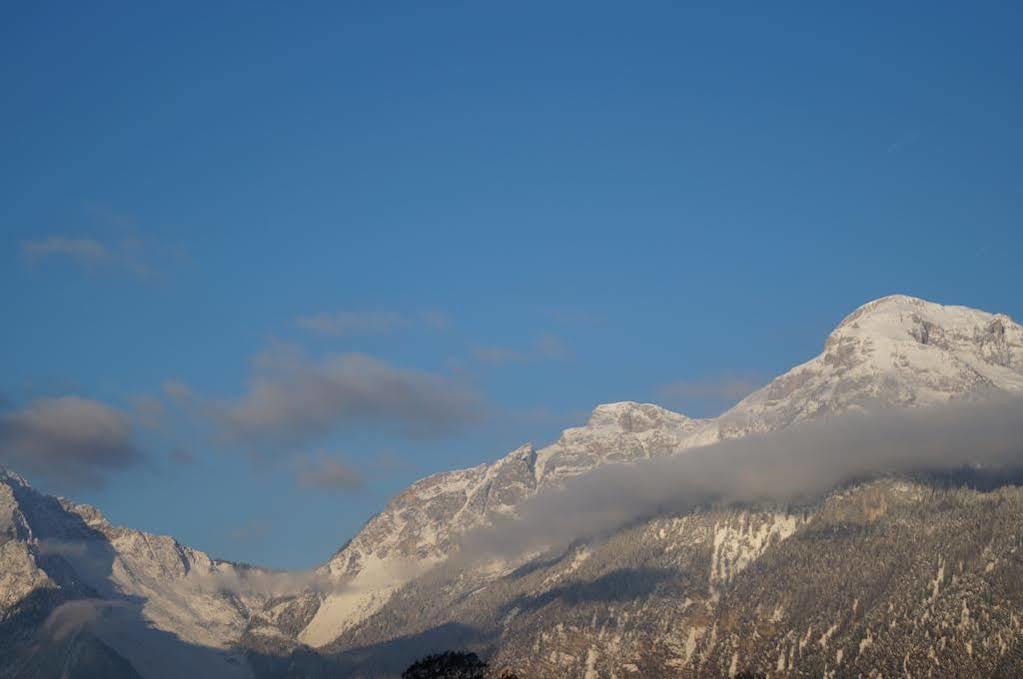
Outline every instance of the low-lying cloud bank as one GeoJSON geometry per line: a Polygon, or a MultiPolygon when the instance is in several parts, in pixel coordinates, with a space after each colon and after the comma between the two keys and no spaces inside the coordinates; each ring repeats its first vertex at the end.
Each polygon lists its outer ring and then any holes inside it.
{"type": "Polygon", "coordinates": [[[843,416],[797,426],[780,433],[754,436],[681,452],[676,455],[628,464],[606,466],[568,481],[563,488],[542,492],[522,505],[519,517],[469,533],[463,541],[463,558],[474,559],[513,557],[549,548],[560,548],[579,540],[598,538],[636,521],[661,514],[680,513],[713,503],[781,502],[792,503],[811,500],[844,483],[881,475],[940,474],[968,468],[990,474],[1016,473],[1023,468],[1023,398],[1002,396],[982,402],[963,402],[930,408],[843,416]]]}
{"type": "Polygon", "coordinates": [[[306,593],[334,593],[342,590],[346,584],[331,577],[328,572],[317,570],[291,571],[273,571],[256,568],[239,568],[202,574],[193,571],[175,584],[187,591],[201,590],[209,592],[228,592],[240,595],[275,597],[290,596],[306,593]]]}

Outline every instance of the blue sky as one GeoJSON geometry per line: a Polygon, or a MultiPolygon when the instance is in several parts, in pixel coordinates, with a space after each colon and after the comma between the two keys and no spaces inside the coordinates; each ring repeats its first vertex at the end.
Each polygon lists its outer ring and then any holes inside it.
{"type": "Polygon", "coordinates": [[[19,466],[40,487],[97,504],[116,522],[175,536],[214,555],[281,567],[307,567],[326,559],[399,489],[425,474],[490,461],[527,440],[545,444],[602,401],[653,400],[694,415],[714,415],[740,391],[817,354],[830,328],[864,301],[895,292],[1023,316],[1019,267],[1023,250],[1021,11],[1009,3],[895,8],[883,3],[855,8],[678,7],[675,3],[444,3],[426,10],[415,3],[306,5],[302,10],[245,3],[195,4],[64,3],[10,8],[0,31],[0,286],[5,330],[0,335],[0,395],[7,437],[48,436],[19,466]],[[84,444],[74,439],[91,417],[103,423],[84,444]]]}

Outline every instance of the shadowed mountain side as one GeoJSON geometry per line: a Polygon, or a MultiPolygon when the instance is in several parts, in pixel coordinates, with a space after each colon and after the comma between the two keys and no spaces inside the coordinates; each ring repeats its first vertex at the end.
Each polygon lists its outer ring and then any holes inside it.
{"type": "Polygon", "coordinates": [[[91,599],[69,599],[58,589],[39,589],[22,601],[14,612],[0,623],[0,676],[4,679],[50,679],[55,676],[70,679],[139,679],[143,677],[175,678],[186,677],[246,678],[250,677],[290,679],[337,676],[337,665],[329,659],[309,651],[283,658],[255,653],[229,653],[184,642],[174,635],[154,628],[141,617],[137,602],[112,601],[91,599]],[[81,614],[86,610],[100,613],[95,616],[81,614]]]}
{"type": "Polygon", "coordinates": [[[485,633],[476,628],[458,623],[450,622],[442,624],[419,633],[400,637],[377,644],[348,650],[333,658],[338,664],[339,676],[355,679],[389,679],[400,677],[402,672],[419,658],[452,649],[473,651],[483,658],[493,654],[497,635],[485,633]]]}
{"type": "Polygon", "coordinates": [[[60,677],[70,679],[142,679],[129,662],[85,628],[70,631],[66,636],[49,636],[38,632],[43,624],[40,618],[44,611],[51,610],[55,602],[47,592],[37,591],[32,594],[19,611],[0,625],[0,676],[21,679],[60,677]]]}
{"type": "Polygon", "coordinates": [[[40,589],[30,593],[0,624],[0,678],[25,678],[65,676],[83,679],[107,677],[114,679],[135,679],[139,676],[130,664],[89,633],[78,630],[61,639],[47,639],[42,633],[43,624],[54,610],[67,600],[59,590],[40,589]]]}
{"type": "Polygon", "coordinates": [[[649,596],[656,591],[663,595],[680,594],[673,590],[677,574],[667,569],[657,568],[623,568],[603,575],[591,581],[569,583],[560,585],[540,594],[520,597],[507,604],[502,611],[501,619],[513,611],[520,613],[528,613],[539,610],[555,602],[559,602],[567,606],[573,606],[594,603],[611,603],[628,601],[649,596]]]}
{"type": "MultiPolygon", "coordinates": [[[[512,571],[496,578],[472,572],[462,573],[442,566],[396,593],[390,605],[341,638],[333,652],[352,670],[371,667],[371,658],[383,649],[383,660],[396,649],[401,649],[406,664],[430,652],[453,649],[475,651],[484,659],[492,656],[508,638],[508,634],[518,635],[518,620],[543,620],[553,625],[562,610],[575,610],[581,607],[603,610],[650,597],[683,597],[691,587],[706,591],[706,585],[689,575],[687,568],[680,571],[657,566],[621,567],[614,563],[580,563],[580,553],[587,554],[589,548],[579,547],[556,557],[538,559],[531,568],[512,571]],[[403,640],[398,646],[359,643],[363,640],[382,636],[403,640]],[[578,578],[571,576],[578,567],[578,578]],[[353,657],[359,662],[348,665],[353,657]],[[358,649],[355,657],[349,649],[358,649]]],[[[700,572],[705,570],[703,558],[692,562],[686,557],[683,563],[700,572]]],[[[389,666],[391,670],[400,670],[401,663],[396,662],[389,666]]]]}
{"type": "Polygon", "coordinates": [[[189,643],[170,632],[157,629],[142,613],[147,600],[118,591],[112,578],[117,552],[105,534],[87,523],[79,513],[68,510],[60,500],[40,494],[24,484],[7,483],[32,539],[21,542],[23,552],[47,583],[34,590],[5,613],[0,626],[0,676],[27,679],[58,676],[115,678],[144,676],[155,679],[175,679],[186,676],[211,676],[241,679],[252,675],[243,654],[189,643]]]}
{"type": "Polygon", "coordinates": [[[172,634],[155,629],[141,615],[141,603],[130,599],[76,598],[74,594],[55,588],[43,588],[30,593],[0,624],[0,678],[45,679],[58,676],[85,679],[134,679],[140,676],[167,678],[190,676],[246,677],[250,674],[245,666],[221,651],[187,644],[172,634]]]}

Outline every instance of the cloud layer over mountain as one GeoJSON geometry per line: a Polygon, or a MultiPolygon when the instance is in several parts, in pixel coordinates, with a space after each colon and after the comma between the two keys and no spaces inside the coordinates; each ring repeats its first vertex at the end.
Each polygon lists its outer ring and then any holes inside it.
{"type": "Polygon", "coordinates": [[[600,537],[637,520],[660,514],[685,512],[709,503],[742,503],[758,501],[794,503],[810,500],[844,483],[880,475],[950,473],[968,468],[975,474],[994,476],[1013,474],[1023,467],[1023,398],[1003,395],[984,402],[961,402],[925,409],[891,412],[859,413],[796,426],[783,432],[723,442],[672,456],[606,466],[567,481],[563,487],[540,493],[523,503],[519,517],[473,531],[462,544],[468,558],[510,557],[548,548],[560,548],[576,541],[600,537]]]}

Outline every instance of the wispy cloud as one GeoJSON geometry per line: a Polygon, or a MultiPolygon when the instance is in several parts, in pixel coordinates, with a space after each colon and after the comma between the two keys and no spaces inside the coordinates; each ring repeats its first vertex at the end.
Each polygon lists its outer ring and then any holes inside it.
{"type": "Polygon", "coordinates": [[[479,346],[472,349],[473,358],[479,363],[495,365],[524,362],[528,359],[528,354],[510,348],[497,346],[479,346]]]}
{"type": "Polygon", "coordinates": [[[531,347],[523,350],[494,345],[474,347],[471,351],[473,359],[478,363],[490,365],[499,365],[513,363],[523,363],[536,360],[564,359],[570,356],[570,352],[566,344],[559,338],[546,332],[536,340],[531,347]]]}
{"type": "Polygon", "coordinates": [[[765,378],[755,375],[726,374],[715,376],[676,380],[659,387],[656,392],[659,400],[667,406],[680,409],[684,411],[694,408],[701,410],[719,410],[731,405],[746,397],[766,382],[765,378]]]}
{"type": "Polygon", "coordinates": [[[99,271],[104,270],[125,272],[141,278],[151,279],[159,276],[154,265],[154,250],[139,238],[126,238],[115,241],[106,241],[94,238],[59,235],[51,235],[43,238],[21,241],[20,250],[23,257],[31,264],[38,264],[47,261],[62,261],[70,263],[88,271],[99,271]]]}
{"type": "Polygon", "coordinates": [[[123,412],[100,402],[74,396],[38,399],[20,409],[0,415],[0,460],[17,469],[40,475],[67,487],[89,486],[98,487],[102,484],[107,473],[129,467],[141,461],[142,455],[135,444],[133,430],[129,419],[123,412]]]}
{"type": "Polygon", "coordinates": [[[319,569],[296,571],[273,571],[252,567],[225,568],[208,573],[201,573],[197,570],[190,571],[186,577],[177,583],[185,589],[195,588],[213,593],[232,592],[243,595],[257,595],[265,597],[289,596],[314,592],[335,594],[347,590],[351,585],[347,582],[319,569]]]}
{"type": "Polygon", "coordinates": [[[405,314],[392,311],[357,311],[343,310],[302,316],[296,318],[296,325],[302,329],[320,335],[339,338],[344,337],[383,335],[412,327],[418,324],[430,328],[440,330],[446,329],[450,323],[450,318],[441,311],[426,311],[415,314],[405,314]]]}
{"type": "Polygon", "coordinates": [[[227,536],[234,542],[246,543],[257,542],[266,538],[269,534],[272,528],[272,521],[261,519],[256,519],[245,523],[230,530],[227,536]]]}
{"type": "Polygon", "coordinates": [[[332,354],[316,361],[296,348],[286,345],[276,345],[254,360],[254,373],[247,391],[239,398],[210,404],[216,421],[224,435],[230,440],[257,448],[268,445],[300,447],[346,427],[370,425],[394,429],[399,434],[413,438],[430,438],[451,434],[477,419],[483,406],[482,397],[470,388],[436,373],[398,367],[379,359],[360,353],[332,354]]]}
{"type": "Polygon", "coordinates": [[[395,312],[379,311],[358,312],[354,311],[339,311],[330,313],[321,313],[309,316],[301,316],[295,321],[300,328],[319,334],[337,337],[360,335],[369,335],[386,334],[394,331],[406,324],[407,320],[401,315],[395,312]]]}
{"type": "Polygon", "coordinates": [[[363,487],[365,483],[361,474],[355,469],[321,452],[314,456],[304,456],[299,459],[296,466],[296,481],[299,487],[310,490],[329,492],[335,492],[355,490],[363,487]]]}
{"type": "Polygon", "coordinates": [[[108,262],[113,259],[113,255],[104,243],[91,239],[61,237],[63,236],[51,236],[42,240],[22,241],[21,246],[22,253],[29,258],[36,259],[58,256],[66,257],[88,265],[95,265],[108,262]]]}

